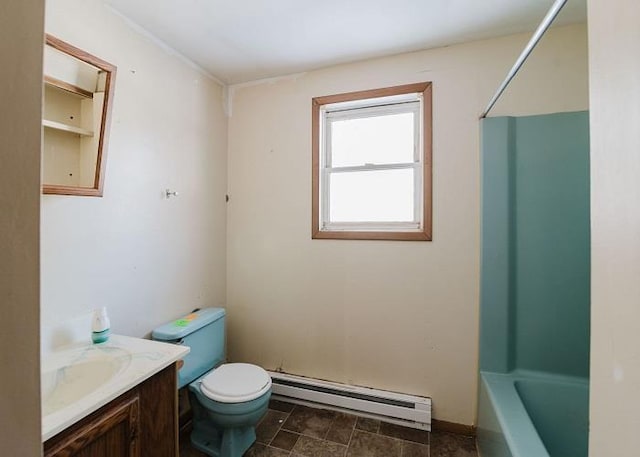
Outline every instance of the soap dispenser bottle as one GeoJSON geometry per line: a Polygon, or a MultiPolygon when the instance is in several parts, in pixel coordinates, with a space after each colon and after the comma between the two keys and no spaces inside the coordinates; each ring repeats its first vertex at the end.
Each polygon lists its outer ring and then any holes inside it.
{"type": "Polygon", "coordinates": [[[94,313],[92,323],[92,340],[94,344],[103,343],[107,341],[110,335],[110,322],[107,313],[106,307],[102,307],[94,310],[94,313]]]}

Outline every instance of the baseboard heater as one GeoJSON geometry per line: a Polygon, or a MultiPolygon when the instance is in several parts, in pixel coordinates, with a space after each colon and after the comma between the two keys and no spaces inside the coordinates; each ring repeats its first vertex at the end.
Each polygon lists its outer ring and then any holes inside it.
{"type": "Polygon", "coordinates": [[[272,398],[278,400],[315,407],[346,412],[360,416],[377,419],[387,422],[423,430],[431,430],[431,398],[416,396],[368,388],[348,385],[276,372],[269,372],[272,379],[272,398]]]}

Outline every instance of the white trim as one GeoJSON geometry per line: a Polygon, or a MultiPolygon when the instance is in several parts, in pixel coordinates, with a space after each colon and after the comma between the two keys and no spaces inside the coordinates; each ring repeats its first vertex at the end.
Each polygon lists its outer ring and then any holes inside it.
{"type": "Polygon", "coordinates": [[[410,162],[412,163],[401,163],[379,164],[367,164],[359,166],[355,166],[335,167],[336,168],[328,167],[323,168],[328,172],[333,173],[353,172],[362,171],[376,171],[387,170],[410,169],[412,168],[415,169],[419,168],[419,163],[410,162]]]}
{"type": "Polygon", "coordinates": [[[320,146],[320,154],[319,158],[320,162],[320,185],[319,189],[320,195],[320,216],[321,226],[325,221],[329,220],[329,187],[330,179],[327,170],[330,165],[330,154],[327,155],[326,151],[331,149],[331,144],[329,139],[330,123],[326,123],[326,112],[322,106],[320,112],[320,146]]]}
{"type": "Polygon", "coordinates": [[[260,85],[265,84],[273,85],[282,81],[295,81],[306,74],[304,73],[296,73],[294,74],[251,81],[232,84],[227,84],[224,88],[224,105],[225,113],[228,118],[232,117],[233,107],[233,100],[236,92],[243,89],[260,85]]]}
{"type": "Polygon", "coordinates": [[[233,99],[235,92],[235,88],[232,86],[224,86],[222,91],[223,99],[223,109],[226,117],[231,119],[233,108],[233,99]]]}
{"type": "Polygon", "coordinates": [[[295,403],[299,403],[347,412],[361,416],[374,418],[389,422],[424,430],[431,430],[431,398],[423,397],[331,382],[274,372],[268,372],[272,379],[272,391],[275,398],[295,403]],[[296,385],[287,385],[278,381],[294,383],[296,385]]]}
{"type": "Polygon", "coordinates": [[[223,87],[227,85],[225,82],[177,50],[137,23],[130,19],[111,4],[105,4],[105,7],[122,20],[123,20],[126,25],[142,36],[146,38],[169,54],[176,57],[187,65],[218,84],[223,87]]]}
{"type": "Polygon", "coordinates": [[[419,93],[419,108],[414,118],[415,123],[414,127],[416,134],[414,144],[414,159],[419,165],[414,174],[414,216],[420,224],[421,230],[424,225],[424,200],[425,196],[424,189],[424,169],[425,165],[424,154],[424,112],[423,108],[424,100],[422,93],[419,93]]]}
{"type": "Polygon", "coordinates": [[[409,233],[422,231],[420,222],[404,221],[397,222],[330,222],[324,223],[322,229],[328,231],[352,231],[375,232],[405,232],[409,233]]]}
{"type": "Polygon", "coordinates": [[[364,108],[375,108],[387,105],[396,105],[420,101],[421,94],[417,93],[410,93],[404,94],[364,99],[354,100],[323,105],[328,112],[336,112],[364,108]]]}
{"type": "Polygon", "coordinates": [[[402,102],[394,104],[382,104],[363,106],[346,109],[336,110],[330,110],[323,106],[325,116],[329,121],[360,119],[370,117],[379,117],[389,115],[408,113],[418,113],[420,106],[420,100],[416,99],[409,102],[402,102]]]}
{"type": "Polygon", "coordinates": [[[272,85],[284,81],[290,81],[294,82],[305,75],[306,75],[306,72],[298,72],[300,73],[295,73],[279,76],[264,78],[260,79],[234,83],[230,83],[229,86],[235,89],[242,89],[256,86],[265,84],[272,85]]]}

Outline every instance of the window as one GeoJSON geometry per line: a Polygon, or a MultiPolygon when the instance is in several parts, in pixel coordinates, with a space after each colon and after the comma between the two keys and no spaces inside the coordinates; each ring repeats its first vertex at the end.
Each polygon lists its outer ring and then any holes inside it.
{"type": "Polygon", "coordinates": [[[312,186],[312,238],[325,239],[431,240],[431,82],[314,98],[312,102],[312,186]]]}

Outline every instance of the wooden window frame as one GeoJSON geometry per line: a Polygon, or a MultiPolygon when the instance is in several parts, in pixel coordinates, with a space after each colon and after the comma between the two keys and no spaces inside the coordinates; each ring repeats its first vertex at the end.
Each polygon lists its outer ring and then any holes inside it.
{"type": "Polygon", "coordinates": [[[423,241],[432,241],[432,82],[423,82],[386,88],[353,92],[312,98],[312,239],[376,240],[423,241]],[[322,120],[321,107],[331,104],[395,96],[407,94],[420,94],[422,98],[422,161],[423,168],[422,181],[422,223],[420,228],[416,230],[331,230],[321,229],[321,222],[320,211],[321,205],[320,180],[321,148],[321,126],[322,120]]]}

